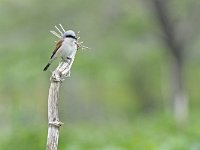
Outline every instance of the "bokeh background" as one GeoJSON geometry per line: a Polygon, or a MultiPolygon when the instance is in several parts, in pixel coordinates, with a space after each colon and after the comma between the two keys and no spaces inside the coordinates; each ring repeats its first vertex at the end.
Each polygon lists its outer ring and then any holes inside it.
{"type": "Polygon", "coordinates": [[[47,99],[51,73],[58,64],[59,60],[54,63],[46,73],[42,71],[48,60],[55,45],[56,37],[48,32],[55,29],[54,25],[62,24],[66,30],[71,29],[80,32],[81,39],[91,50],[78,51],[71,72],[71,77],[66,79],[62,84],[60,91],[59,104],[59,116],[61,121],[65,123],[60,129],[59,150],[196,150],[200,150],[200,122],[199,118],[200,112],[200,94],[199,89],[200,77],[200,57],[199,10],[200,2],[196,0],[147,0],[103,0],[99,1],[87,0],[82,1],[74,0],[61,1],[19,0],[0,0],[0,88],[0,150],[41,150],[46,148],[47,124],[47,99]]]}

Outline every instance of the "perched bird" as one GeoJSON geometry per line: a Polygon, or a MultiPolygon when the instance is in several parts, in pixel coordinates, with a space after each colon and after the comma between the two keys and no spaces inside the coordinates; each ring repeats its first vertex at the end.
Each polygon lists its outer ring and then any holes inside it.
{"type": "Polygon", "coordinates": [[[75,32],[71,30],[69,30],[65,32],[64,33],[59,41],[57,42],[56,47],[52,54],[48,63],[44,68],[43,71],[46,71],[51,64],[55,58],[60,57],[61,57],[63,61],[69,61],[67,60],[71,61],[71,60],[74,56],[76,53],[78,47],[77,42],[77,38],[75,32]]]}

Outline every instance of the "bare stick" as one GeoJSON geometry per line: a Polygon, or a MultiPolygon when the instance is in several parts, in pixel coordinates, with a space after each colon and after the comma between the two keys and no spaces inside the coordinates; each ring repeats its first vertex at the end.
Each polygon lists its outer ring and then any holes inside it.
{"type": "Polygon", "coordinates": [[[61,38],[61,36],[57,33],[54,31],[50,31],[52,34],[59,38],[61,38]]]}
{"type": "Polygon", "coordinates": [[[59,24],[64,33],[66,32],[62,25],[60,24],[59,24]]]}
{"type": "Polygon", "coordinates": [[[59,133],[59,127],[64,123],[60,122],[58,114],[58,102],[59,90],[61,82],[63,81],[66,76],[69,76],[72,65],[75,57],[73,57],[71,61],[67,62],[60,63],[56,69],[54,70],[50,79],[51,84],[49,89],[48,104],[48,132],[47,141],[46,150],[57,150],[58,145],[59,133]]]}
{"type": "Polygon", "coordinates": [[[55,27],[59,32],[61,35],[62,37],[63,34],[57,26],[55,24],[55,27]]]}

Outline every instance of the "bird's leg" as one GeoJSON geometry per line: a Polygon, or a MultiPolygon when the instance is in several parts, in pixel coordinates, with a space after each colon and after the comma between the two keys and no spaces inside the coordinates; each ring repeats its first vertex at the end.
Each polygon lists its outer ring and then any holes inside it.
{"type": "MultiPolygon", "coordinates": [[[[67,63],[70,65],[72,62],[72,58],[68,57],[67,58],[67,63]]],[[[71,72],[70,69],[67,75],[66,73],[66,77],[70,77],[71,72]]]]}
{"type": "MultiPolygon", "coordinates": [[[[64,68],[63,69],[62,67],[63,71],[72,63],[72,58],[69,57],[65,58],[62,57],[62,60],[69,65],[66,66],[66,64],[64,68]]],[[[68,78],[70,75],[70,69],[69,71],[66,75],[68,78]]]]}
{"type": "Polygon", "coordinates": [[[69,65],[71,64],[72,60],[72,58],[68,57],[67,56],[67,61],[69,65]]]}

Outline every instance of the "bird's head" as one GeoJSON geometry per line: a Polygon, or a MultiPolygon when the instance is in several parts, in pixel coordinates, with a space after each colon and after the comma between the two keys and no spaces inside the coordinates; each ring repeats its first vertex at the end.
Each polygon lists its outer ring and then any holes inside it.
{"type": "Polygon", "coordinates": [[[62,37],[64,38],[62,39],[69,38],[77,40],[77,38],[75,32],[71,30],[69,30],[65,32],[62,37]]]}

